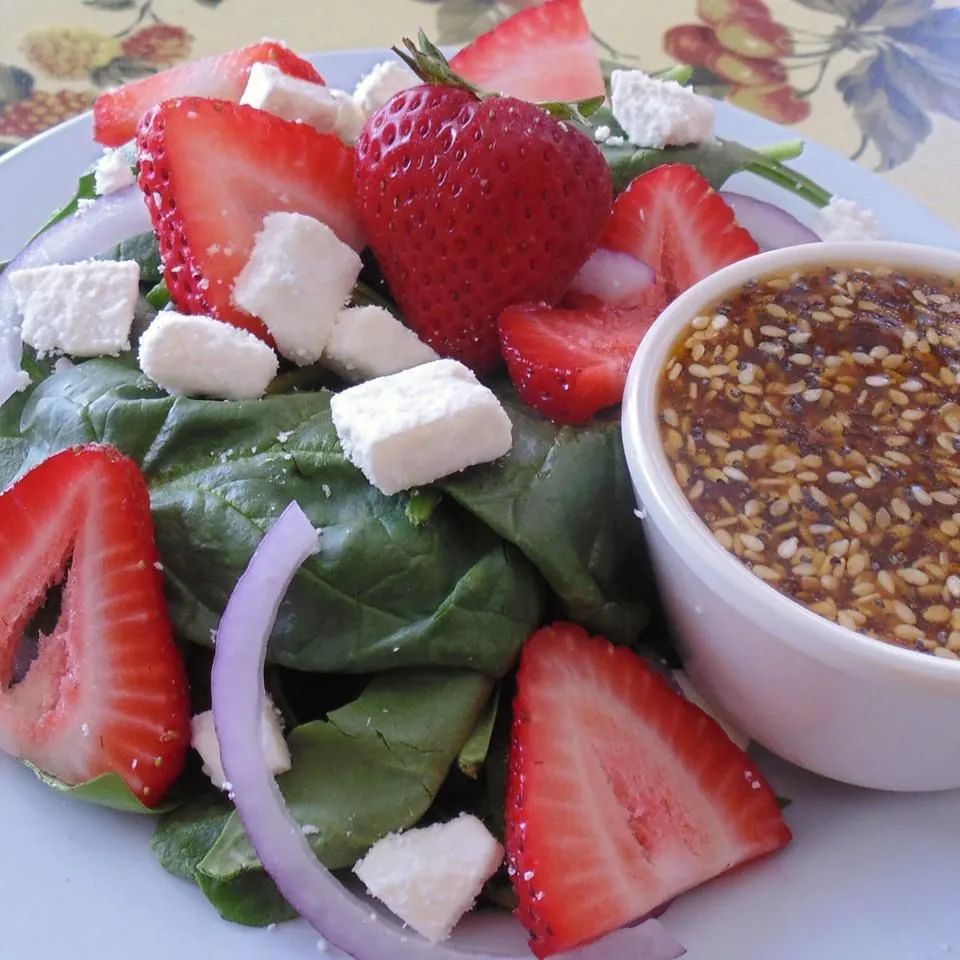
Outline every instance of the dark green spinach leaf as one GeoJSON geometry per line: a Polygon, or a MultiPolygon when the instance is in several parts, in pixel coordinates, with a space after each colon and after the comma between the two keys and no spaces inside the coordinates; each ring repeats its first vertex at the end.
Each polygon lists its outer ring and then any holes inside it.
{"type": "Polygon", "coordinates": [[[530,562],[481,522],[445,497],[423,523],[410,521],[407,496],[384,497],[344,458],[331,422],[328,391],[267,397],[259,401],[227,403],[168,397],[121,360],[93,360],[52,375],[34,390],[21,413],[21,435],[28,445],[22,470],[66,446],[94,441],[111,443],[141,464],[150,487],[158,545],[164,565],[170,613],[181,636],[207,645],[230,593],[265,531],[290,500],[296,499],[323,533],[320,553],[303,565],[281,606],[269,653],[272,661],[298,669],[333,672],[368,672],[404,666],[464,666],[497,676],[509,668],[523,642],[540,620],[543,608],[542,580],[530,562]]]}
{"type": "Polygon", "coordinates": [[[560,427],[545,420],[519,402],[505,387],[498,390],[514,425],[512,450],[501,460],[442,480],[438,486],[499,534],[520,548],[537,566],[559,601],[558,613],[623,644],[633,642],[646,623],[647,608],[644,597],[652,587],[639,523],[633,515],[635,503],[623,455],[619,421],[598,421],[583,427],[560,427]]]}
{"type": "MultiPolygon", "coordinates": [[[[382,835],[417,824],[432,803],[458,753],[476,725],[489,698],[493,681],[480,674],[462,669],[388,672],[374,679],[358,699],[329,715],[328,721],[317,721],[294,728],[288,740],[294,766],[277,780],[293,817],[301,824],[316,855],[331,870],[353,865],[382,835]]],[[[258,896],[266,879],[238,819],[234,814],[195,869],[201,888],[225,917],[253,925],[285,919],[278,900],[258,896]]],[[[175,872],[189,868],[198,834],[207,840],[209,819],[201,809],[195,818],[181,817],[162,837],[161,850],[175,872]]]]}

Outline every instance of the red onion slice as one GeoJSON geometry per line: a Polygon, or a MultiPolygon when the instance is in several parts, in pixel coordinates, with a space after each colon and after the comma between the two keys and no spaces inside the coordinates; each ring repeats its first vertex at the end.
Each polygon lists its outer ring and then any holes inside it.
{"type": "Polygon", "coordinates": [[[20,318],[9,277],[19,269],[74,263],[97,256],[125,239],[152,230],[150,216],[138,186],[131,186],[92,201],[77,213],[62,220],[35,238],[12,260],[0,276],[0,406],[22,386],[21,359],[20,318]]]}
{"type": "MultiPolygon", "coordinates": [[[[265,651],[281,600],[300,564],[318,548],[318,534],[297,503],[291,503],[264,537],[233,592],[219,626],[212,672],[212,704],[222,763],[239,817],[263,866],[291,906],[329,942],[358,960],[518,960],[531,954],[497,954],[429,942],[387,918],[371,913],[370,906],[354,896],[317,860],[301,830],[288,811],[263,754],[260,739],[265,651]]],[[[685,951],[656,920],[652,920],[618,931],[594,943],[562,955],[573,960],[677,960],[685,951]]]]}
{"type": "Polygon", "coordinates": [[[598,248],[584,264],[571,282],[570,291],[594,297],[606,304],[624,307],[636,306],[643,302],[642,294],[652,286],[655,280],[655,274],[652,268],[643,261],[627,253],[602,248],[598,248]]]}
{"type": "Polygon", "coordinates": [[[791,214],[775,205],[749,196],[734,192],[723,191],[719,193],[733,210],[737,220],[753,237],[762,251],[821,241],[820,237],[791,214]]]}

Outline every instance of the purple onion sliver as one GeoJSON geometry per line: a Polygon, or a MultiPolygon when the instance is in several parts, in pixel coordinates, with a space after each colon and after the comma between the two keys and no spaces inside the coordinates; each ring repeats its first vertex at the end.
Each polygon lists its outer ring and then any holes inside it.
{"type": "MultiPolygon", "coordinates": [[[[318,548],[317,532],[296,502],[290,504],[264,537],[231,596],[219,626],[212,675],[212,699],[214,719],[225,775],[230,784],[238,815],[261,862],[289,904],[331,944],[359,960],[518,960],[531,954],[495,954],[429,942],[386,918],[371,919],[371,909],[347,890],[316,858],[301,830],[290,814],[262,753],[260,735],[265,651],[280,603],[300,564],[318,548]]],[[[571,960],[675,960],[686,951],[656,920],[620,930],[597,942],[563,955],[571,960]]]]}
{"type": "Polygon", "coordinates": [[[571,282],[570,291],[595,297],[603,302],[613,306],[630,307],[640,303],[644,292],[652,286],[655,280],[654,270],[643,261],[627,253],[602,248],[598,248],[584,264],[571,282]]]}
{"type": "Polygon", "coordinates": [[[812,230],[803,224],[794,216],[776,205],[736,192],[723,191],[719,194],[733,210],[737,220],[753,237],[762,251],[770,250],[809,243],[821,242],[821,238],[812,230]]]}
{"type": "Polygon", "coordinates": [[[0,406],[21,386],[21,358],[20,318],[9,277],[19,269],[74,263],[97,256],[124,240],[152,229],[149,213],[140,190],[134,185],[96,199],[81,211],[60,221],[34,239],[12,260],[0,276],[0,406]]]}

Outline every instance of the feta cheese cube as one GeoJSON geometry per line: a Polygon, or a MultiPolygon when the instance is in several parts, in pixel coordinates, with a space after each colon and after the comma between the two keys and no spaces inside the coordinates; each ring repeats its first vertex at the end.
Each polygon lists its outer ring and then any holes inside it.
{"type": "Polygon", "coordinates": [[[326,225],[310,217],[295,213],[277,212],[266,215],[249,259],[235,282],[233,299],[237,306],[261,318],[274,338],[280,354],[300,365],[312,364],[320,358],[340,311],[349,297],[362,266],[359,256],[326,225]]]}
{"type": "Polygon", "coordinates": [[[95,187],[97,194],[102,196],[135,184],[135,179],[130,161],[121,150],[106,150],[96,164],[94,170],[95,187]]]}
{"type": "Polygon", "coordinates": [[[814,220],[813,229],[824,241],[882,240],[882,231],[873,213],[869,210],[860,206],[853,201],[839,197],[833,197],[827,206],[819,210],[814,220]]]}
{"type": "Polygon", "coordinates": [[[394,59],[379,63],[358,82],[353,94],[353,98],[367,117],[382,107],[397,93],[423,83],[414,71],[401,60],[394,59]]]}
{"type": "Polygon", "coordinates": [[[351,95],[341,90],[332,89],[320,84],[287,75],[271,64],[256,63],[251,67],[247,85],[239,102],[271,113],[284,119],[309,124],[322,133],[335,133],[347,143],[354,143],[359,135],[365,121],[365,115],[351,95]]]}
{"type": "MultiPolygon", "coordinates": [[[[218,789],[230,789],[221,762],[219,743],[215,732],[213,712],[207,711],[191,717],[191,744],[203,760],[203,771],[218,789]]],[[[265,697],[261,725],[261,744],[268,766],[275,775],[291,769],[291,757],[283,735],[280,716],[269,697],[265,697]]]]}
{"type": "Polygon", "coordinates": [[[140,369],[151,379],[172,394],[179,394],[238,400],[261,397],[277,372],[278,364],[274,351],[251,333],[210,317],[182,315],[172,311],[160,311],[141,337],[139,355],[140,369]]]}
{"type": "Polygon", "coordinates": [[[365,885],[370,894],[380,900],[403,921],[428,940],[438,942],[447,938],[460,918],[471,909],[484,884],[499,869],[505,851],[476,816],[463,814],[454,820],[387,836],[377,842],[353,870],[365,885]]]}
{"type": "Polygon", "coordinates": [[[641,146],[658,148],[670,145],[685,145],[712,139],[714,134],[715,108],[713,102],[676,82],[657,79],[639,70],[613,70],[611,77],[611,98],[612,112],[631,143],[641,146]]]}
{"type": "Polygon", "coordinates": [[[139,265],[133,261],[85,261],[80,263],[22,269],[10,274],[10,281],[22,319],[22,339],[40,353],[61,352],[78,357],[116,355],[130,347],[129,338],[139,294],[139,265]]]}
{"type": "Polygon", "coordinates": [[[375,305],[344,309],[339,315],[321,359],[324,364],[346,380],[366,380],[388,375],[438,359],[438,355],[411,330],[393,316],[388,310],[375,305]]]}
{"type": "Polygon", "coordinates": [[[512,423],[494,394],[464,365],[452,359],[441,359],[349,388],[331,398],[332,417],[346,457],[382,492],[389,495],[415,486],[427,484],[472,465],[494,460],[511,448],[512,423]]]}
{"type": "Polygon", "coordinates": [[[706,702],[693,685],[691,680],[684,670],[672,670],[672,675],[683,696],[691,703],[695,705],[717,722],[732,742],[745,752],[750,743],[750,738],[728,720],[720,715],[713,707],[706,702]]]}

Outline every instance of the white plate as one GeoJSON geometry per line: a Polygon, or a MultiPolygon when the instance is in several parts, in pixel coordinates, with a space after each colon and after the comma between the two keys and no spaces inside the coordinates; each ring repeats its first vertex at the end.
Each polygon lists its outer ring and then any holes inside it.
{"type": "MultiPolygon", "coordinates": [[[[688,947],[690,960],[934,960],[960,953],[960,792],[920,795],[885,794],[855,789],[817,778],[764,754],[761,763],[779,793],[794,800],[786,815],[796,839],[786,851],[680,898],[663,919],[688,947]]],[[[285,924],[272,931],[247,929],[221,921],[196,888],[163,872],[149,852],[150,821],[73,803],[41,785],[23,766],[3,759],[0,790],[0,958],[4,960],[113,960],[129,956],[142,960],[261,960],[299,960],[316,955],[316,936],[302,923],[285,924]]],[[[97,156],[87,115],[51,131],[0,160],[0,259],[10,257],[52,209],[71,195],[77,175],[97,156]]],[[[810,143],[798,167],[838,194],[858,200],[873,209],[891,238],[960,248],[960,234],[898,190],[828,150],[810,143]]],[[[791,133],[765,120],[721,104],[719,132],[757,146],[789,138],[791,133]]],[[[384,54],[372,50],[320,55],[315,61],[332,86],[349,86],[384,54]]],[[[751,177],[739,177],[738,189],[777,200],[808,219],[811,209],[751,177]]]]}

